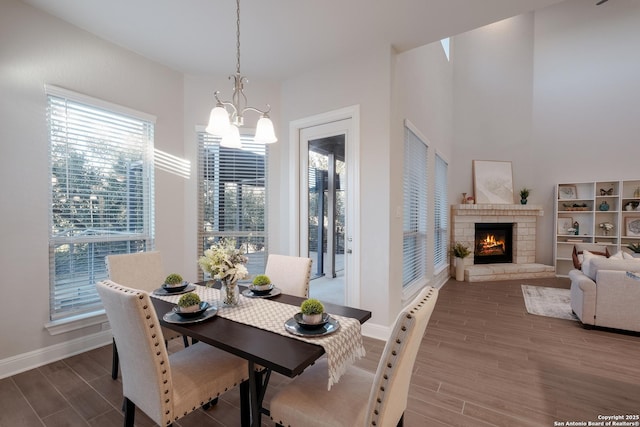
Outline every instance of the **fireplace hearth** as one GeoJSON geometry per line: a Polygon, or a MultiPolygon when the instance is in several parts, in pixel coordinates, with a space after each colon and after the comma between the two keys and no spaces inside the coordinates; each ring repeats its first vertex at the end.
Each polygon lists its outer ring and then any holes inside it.
{"type": "Polygon", "coordinates": [[[475,230],[474,259],[474,264],[511,263],[513,259],[512,254],[512,245],[513,223],[475,223],[475,230]]]}

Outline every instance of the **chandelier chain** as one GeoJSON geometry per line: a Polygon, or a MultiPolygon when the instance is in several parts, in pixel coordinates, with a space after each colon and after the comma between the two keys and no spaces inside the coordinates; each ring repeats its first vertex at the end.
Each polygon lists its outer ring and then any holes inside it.
{"type": "Polygon", "coordinates": [[[236,71],[239,76],[240,72],[240,0],[236,0],[237,6],[237,22],[236,20],[237,28],[236,34],[237,42],[237,67],[236,71]]]}

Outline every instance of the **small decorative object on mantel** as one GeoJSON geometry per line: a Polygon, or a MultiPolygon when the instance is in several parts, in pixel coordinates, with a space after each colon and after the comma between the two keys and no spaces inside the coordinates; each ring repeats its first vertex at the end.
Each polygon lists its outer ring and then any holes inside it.
{"type": "Polygon", "coordinates": [[[244,279],[249,275],[245,265],[248,261],[247,257],[243,255],[241,249],[236,248],[236,242],[232,239],[220,239],[218,243],[212,246],[204,252],[204,256],[200,257],[198,262],[202,270],[211,275],[213,279],[221,281],[221,296],[223,305],[234,306],[238,304],[239,300],[239,292],[237,284],[238,280],[244,279]]]}
{"type": "Polygon", "coordinates": [[[614,226],[612,223],[606,222],[604,222],[599,224],[599,228],[601,228],[602,229],[605,236],[607,236],[612,229],[613,231],[614,226]]]}
{"type": "Polygon", "coordinates": [[[452,246],[451,251],[451,255],[455,257],[456,281],[464,281],[464,259],[472,253],[467,246],[461,242],[455,242],[452,246]]]}
{"type": "Polygon", "coordinates": [[[523,205],[527,204],[527,199],[531,191],[531,189],[524,187],[520,190],[520,198],[521,196],[520,203],[523,205]]]}
{"type": "Polygon", "coordinates": [[[473,196],[467,196],[466,200],[466,204],[474,204],[475,202],[475,200],[473,196]]]}
{"type": "Polygon", "coordinates": [[[462,196],[462,204],[466,204],[467,202],[467,193],[464,193],[463,191],[462,196]]]}
{"type": "Polygon", "coordinates": [[[607,201],[603,201],[599,206],[599,210],[602,211],[608,211],[610,207],[607,201]]]}

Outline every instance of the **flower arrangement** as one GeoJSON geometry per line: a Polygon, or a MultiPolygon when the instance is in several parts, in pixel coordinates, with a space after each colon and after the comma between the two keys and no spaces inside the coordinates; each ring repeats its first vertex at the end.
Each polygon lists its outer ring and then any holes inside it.
{"type": "Polygon", "coordinates": [[[608,234],[609,231],[613,230],[614,226],[612,223],[606,222],[604,222],[599,224],[599,228],[603,229],[605,235],[608,234]]]}
{"type": "Polygon", "coordinates": [[[467,245],[466,245],[461,242],[456,242],[452,245],[451,252],[451,253],[454,257],[459,258],[464,258],[470,255],[471,253],[467,245]]]}
{"type": "Polygon", "coordinates": [[[229,239],[220,239],[218,243],[205,250],[203,256],[199,258],[198,262],[202,270],[210,275],[214,279],[229,284],[245,278],[249,275],[245,265],[248,261],[247,257],[243,255],[241,249],[236,248],[236,244],[235,240],[229,239]]]}
{"type": "Polygon", "coordinates": [[[237,305],[239,299],[237,285],[237,281],[248,277],[248,272],[245,265],[248,261],[247,257],[243,254],[241,249],[236,248],[236,242],[232,239],[221,239],[214,245],[204,251],[204,255],[199,258],[198,262],[202,270],[210,275],[215,280],[219,280],[222,284],[221,291],[224,305],[237,305]]]}

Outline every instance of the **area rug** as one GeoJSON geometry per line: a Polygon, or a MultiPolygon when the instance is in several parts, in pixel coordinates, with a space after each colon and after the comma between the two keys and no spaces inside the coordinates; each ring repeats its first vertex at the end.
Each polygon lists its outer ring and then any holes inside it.
{"type": "Polygon", "coordinates": [[[568,289],[545,287],[526,285],[521,285],[526,307],[528,313],[543,316],[571,320],[579,320],[572,312],[570,305],[570,290],[568,289]]]}

